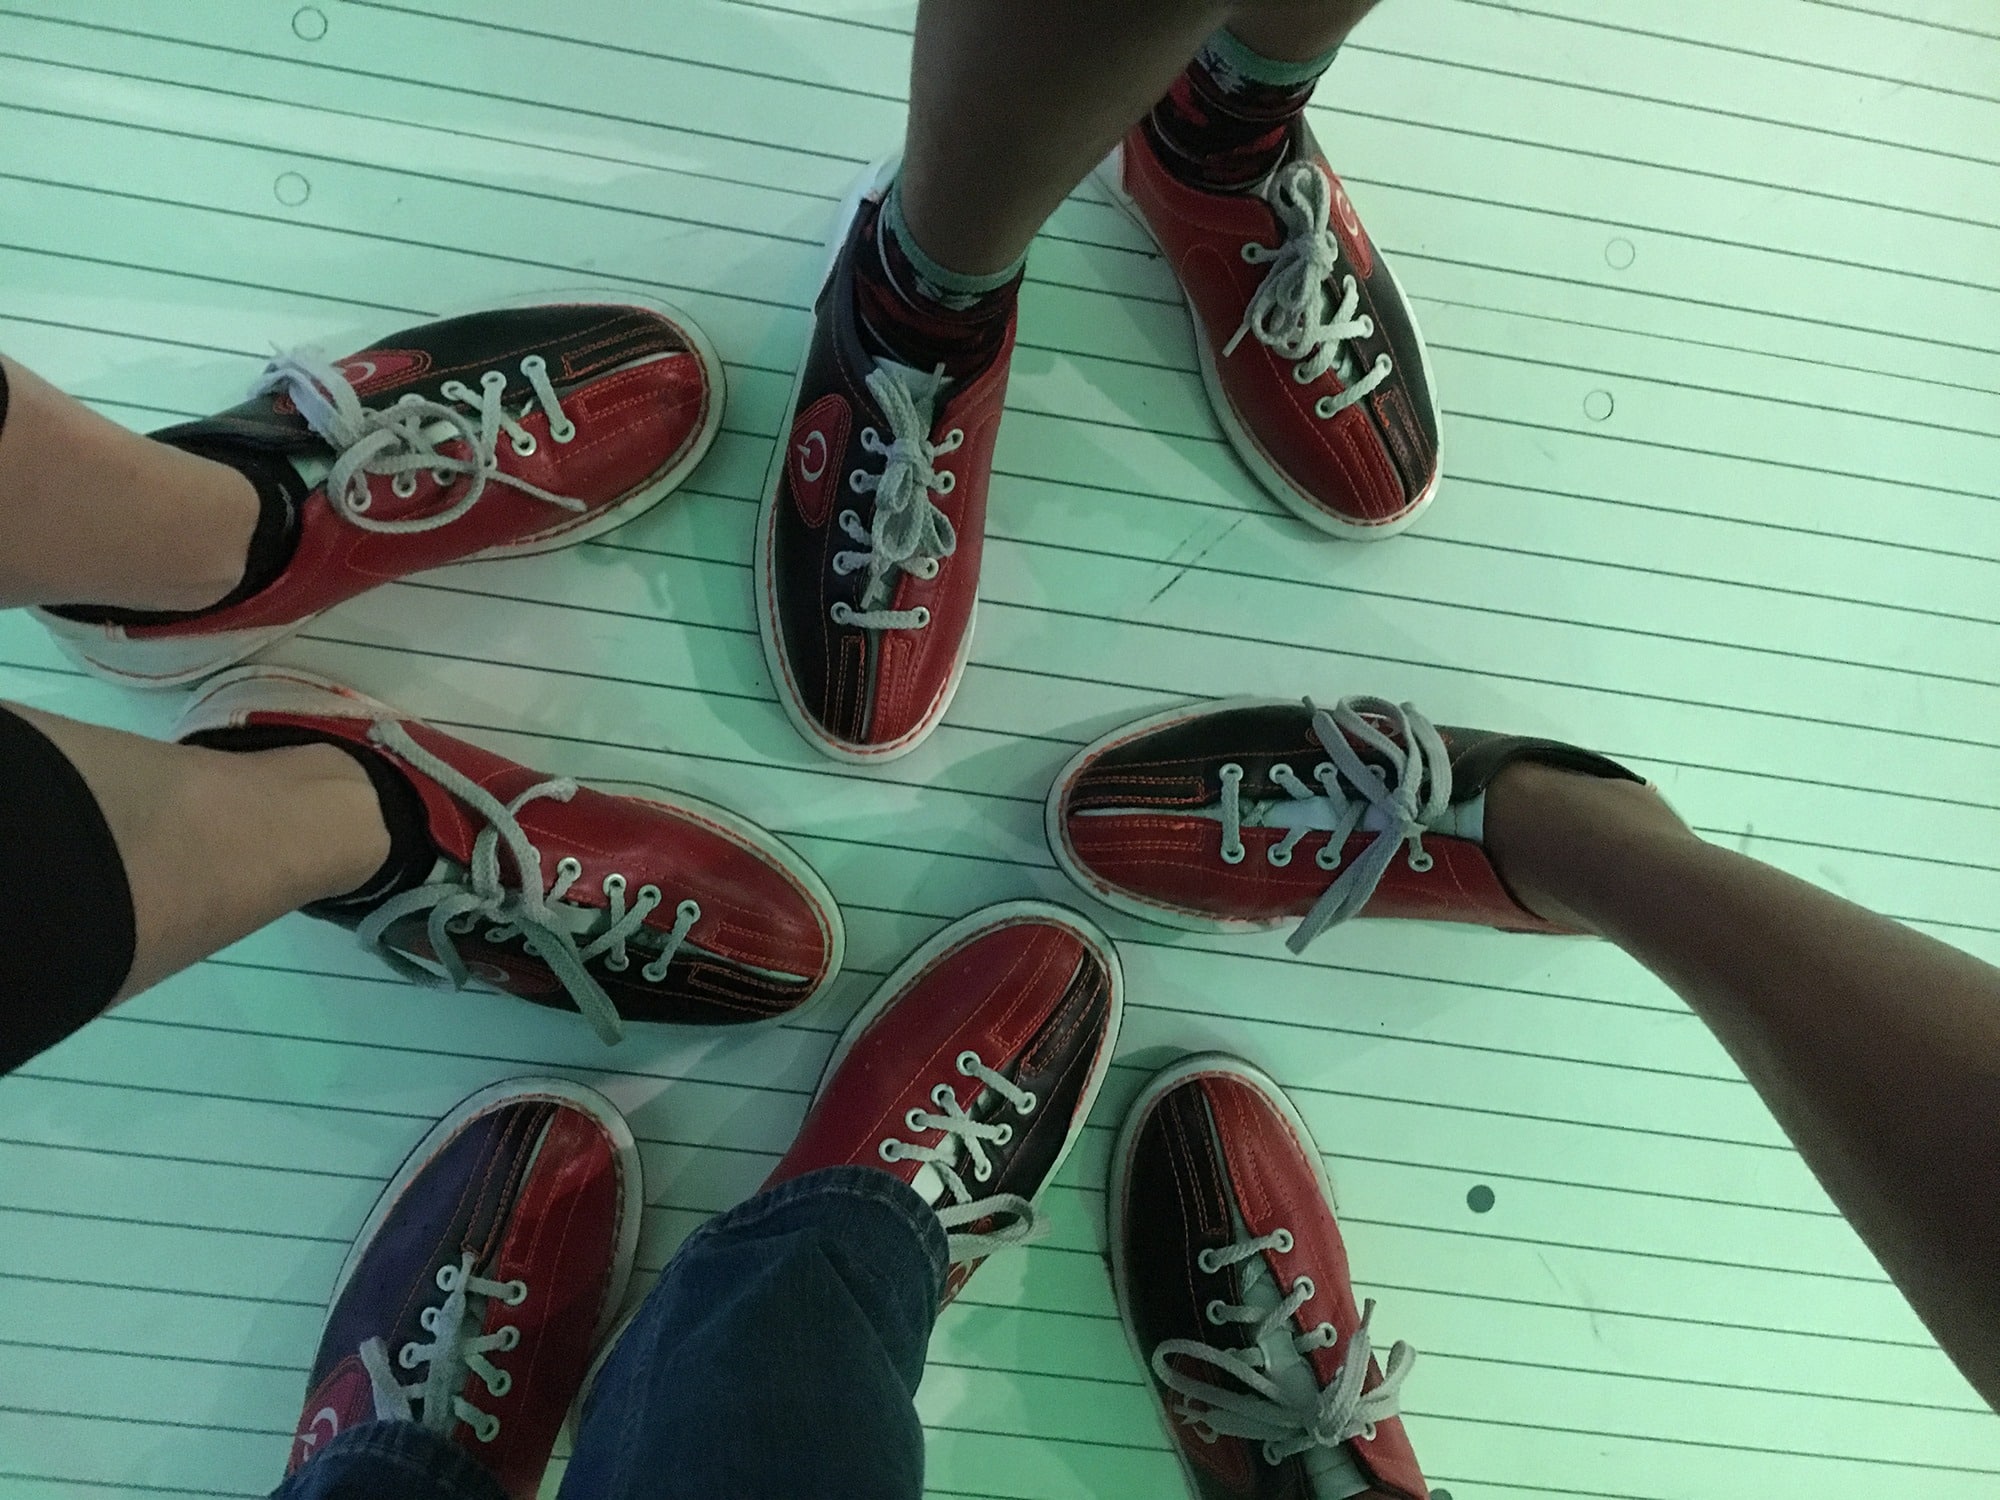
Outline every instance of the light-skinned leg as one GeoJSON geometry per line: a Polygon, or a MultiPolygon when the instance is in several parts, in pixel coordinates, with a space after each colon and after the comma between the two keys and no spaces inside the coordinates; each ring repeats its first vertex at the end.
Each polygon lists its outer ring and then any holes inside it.
{"type": "Polygon", "coordinates": [[[200,610],[219,601],[240,582],[259,513],[259,499],[250,481],[232,468],[130,432],[13,362],[0,357],[8,395],[4,427],[0,427],[0,607],[81,604],[150,611],[200,610]]]}
{"type": "Polygon", "coordinates": [[[1719,1037],[1833,1199],[1947,1352],[1987,1402],[2000,1409],[2000,1060],[2000,971],[1963,952],[1776,869],[1697,838],[1650,788],[1520,764],[1502,774],[1488,794],[1487,844],[1516,895],[1541,915],[1603,935],[1664,980],[1719,1037]]]}

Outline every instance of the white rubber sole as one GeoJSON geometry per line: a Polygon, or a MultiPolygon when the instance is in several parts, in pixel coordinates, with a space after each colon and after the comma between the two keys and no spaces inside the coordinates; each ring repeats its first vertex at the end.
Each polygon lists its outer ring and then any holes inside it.
{"type": "Polygon", "coordinates": [[[1053,1182],[1079,1140],[1107,1076],[1122,1026],[1125,987],[1122,966],[1110,939],[1087,919],[1064,907],[1036,900],[1019,900],[987,906],[955,921],[915,950],[881,983],[840,1036],[828,1060],[808,1110],[817,1105],[828,1084],[862,1034],[915,980],[942,956],[971,937],[999,926],[1030,920],[1066,928],[1097,956],[1107,972],[1111,993],[1104,1040],[1080,1100],[1073,1127],[1041,1187],[1028,1201],[1038,1204],[1042,1192],[1053,1182]]]}
{"type": "Polygon", "coordinates": [[[1110,748],[1164,727],[1225,711],[1248,708],[1296,706],[1297,700],[1250,696],[1185,703],[1120,727],[1079,750],[1059,772],[1044,805],[1044,827],[1049,849],[1059,869],[1080,888],[1109,907],[1133,917],[1187,931],[1241,934],[1269,931],[1297,924],[1298,917],[1251,919],[1215,917],[1195,910],[1152,902],[1106,882],[1088,869],[1070,841],[1067,820],[1063,811],[1070,789],[1091,759],[1110,748]]]}
{"type": "Polygon", "coordinates": [[[619,1231],[615,1257],[600,1316],[592,1331],[592,1343],[602,1339],[621,1313],[636,1254],[645,1204],[642,1163],[630,1126],[610,1100],[590,1088],[564,1080],[533,1077],[504,1081],[477,1092],[460,1103],[415,1146],[386,1185],[357,1234],[335,1280],[327,1304],[329,1315],[339,1300],[370,1242],[398,1205],[406,1188],[468,1121],[502,1103],[529,1100],[551,1100],[575,1108],[599,1123],[612,1142],[620,1183],[619,1231]]]}
{"type": "MultiPolygon", "coordinates": [[[[205,682],[171,731],[175,740],[202,731],[239,727],[253,711],[277,712],[349,718],[402,720],[410,717],[399,710],[326,677],[301,669],[273,664],[251,664],[221,673],[205,682]]],[[[768,859],[788,877],[820,915],[828,957],[824,975],[796,1006],[763,1020],[724,1026],[680,1028],[688,1032],[742,1034],[792,1021],[823,997],[840,971],[845,955],[844,922],[834,898],[820,876],[803,858],[768,831],[723,808],[680,792],[640,783],[589,782],[595,790],[652,802],[710,825],[720,834],[768,859]]]]}
{"type": "MultiPolygon", "coordinates": [[[[902,757],[917,748],[937,728],[956,693],[967,664],[977,624],[977,593],[945,687],[935,705],[915,727],[896,739],[879,745],[859,746],[831,737],[806,708],[784,656],[774,583],[775,516],[789,436],[789,430],[778,433],[767,469],[755,536],[753,573],[760,638],[768,671],[780,704],[801,737],[834,760],[856,765],[879,764],[902,757]]],[[[899,159],[886,158],[866,168],[840,204],[819,285],[823,291],[862,203],[876,190],[885,188],[895,175],[899,159]]],[[[786,421],[795,416],[811,345],[801,355],[786,409],[786,421]]]]}
{"type": "Polygon", "coordinates": [[[1154,1399],[1154,1408],[1168,1439],[1168,1446],[1182,1466],[1191,1494],[1200,1492],[1196,1476],[1188,1464],[1170,1412],[1152,1372],[1150,1352],[1140,1345],[1131,1310],[1130,1275],[1124,1252],[1126,1222],[1125,1201],[1130,1164],[1146,1118],[1160,1099],[1194,1077],[1221,1072],[1244,1081],[1268,1096],[1297,1137],[1327,1204],[1338,1204],[1320,1152],[1307,1126],[1283,1090],[1263,1071],[1235,1056],[1214,1051],[1187,1056],[1156,1074],[1142,1088],[1121,1125],[1113,1147],[1107,1179],[1107,1230],[1114,1296],[1126,1342],[1154,1399]]]}
{"type": "MultiPolygon", "coordinates": [[[[1220,426],[1245,466],[1273,497],[1314,528],[1345,540],[1370,541],[1386,539],[1408,528],[1432,502],[1442,476],[1442,462],[1411,506],[1393,520],[1374,525],[1344,520],[1319,504],[1275,463],[1239,417],[1223,386],[1193,298],[1182,290],[1192,325],[1202,379],[1220,426]]],[[[1122,142],[1094,170],[1097,181],[1165,255],[1133,198],[1123,189],[1122,142]]],[[[1439,423],[1441,453],[1441,417],[1435,409],[1436,386],[1427,347],[1410,306],[1388,262],[1377,249],[1377,257],[1409,314],[1411,331],[1416,342],[1426,387],[1433,397],[1433,421],[1439,423]]]]}
{"type": "MultiPolygon", "coordinates": [[[[448,565],[509,559],[555,551],[601,536],[638,518],[673,493],[705,457],[719,429],[726,394],[725,369],[707,337],[687,315],[664,301],[620,288],[568,288],[560,291],[504,300],[473,311],[564,302],[585,302],[644,307],[672,320],[701,364],[712,395],[693,441],[676,460],[622,500],[577,520],[573,526],[550,530],[524,542],[486,549],[448,565]]],[[[168,689],[192,684],[298,632],[326,611],[318,611],[278,626],[209,635],[135,641],[119,626],[84,625],[32,610],[66,654],[95,676],[137,689],[168,689]]]]}

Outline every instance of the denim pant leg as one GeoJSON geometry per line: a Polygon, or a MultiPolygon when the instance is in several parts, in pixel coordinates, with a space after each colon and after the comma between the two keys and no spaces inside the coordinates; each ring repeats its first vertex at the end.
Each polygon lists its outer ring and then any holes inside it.
{"type": "Polygon", "coordinates": [[[272,1500],[507,1500],[498,1482],[460,1446],[409,1422],[379,1421],[348,1429],[274,1490],[272,1500]]]}
{"type": "Polygon", "coordinates": [[[923,1480],[923,1432],[913,1404],[947,1269],[946,1237],[934,1213],[903,1183],[872,1167],[837,1167],[792,1180],[712,1220],[686,1242],[625,1332],[590,1392],[561,1500],[761,1500],[770,1497],[864,1496],[874,1500],[920,1500],[923,1480]]]}

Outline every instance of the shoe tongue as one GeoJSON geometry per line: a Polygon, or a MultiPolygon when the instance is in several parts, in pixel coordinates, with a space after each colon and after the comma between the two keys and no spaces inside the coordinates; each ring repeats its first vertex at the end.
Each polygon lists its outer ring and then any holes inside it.
{"type": "MultiPolygon", "coordinates": [[[[1292,1344],[1298,1333],[1296,1318],[1278,1325],[1257,1344],[1264,1356],[1264,1372],[1291,1405],[1305,1409],[1318,1401],[1321,1387],[1312,1365],[1292,1344]]],[[[1359,1467],[1347,1443],[1334,1447],[1316,1446],[1299,1455],[1305,1467],[1313,1500],[1345,1500],[1375,1487],[1359,1467]]],[[[1264,1317],[1284,1299],[1262,1253],[1243,1263],[1239,1272],[1239,1303],[1264,1317]]],[[[1232,1203],[1233,1228],[1239,1243],[1252,1237],[1232,1203]]]]}
{"type": "Polygon", "coordinates": [[[937,401],[954,382],[939,369],[925,370],[884,357],[876,357],[875,367],[900,383],[909,391],[927,432],[932,422],[937,401]]]}

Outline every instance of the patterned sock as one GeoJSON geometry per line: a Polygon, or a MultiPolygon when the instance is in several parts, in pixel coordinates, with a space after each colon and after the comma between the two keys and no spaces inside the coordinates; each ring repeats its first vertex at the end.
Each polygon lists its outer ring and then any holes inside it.
{"type": "Polygon", "coordinates": [[[914,241],[903,218],[899,181],[892,186],[872,225],[864,229],[855,264],[856,297],[862,341],[872,354],[926,371],[942,366],[948,378],[960,379],[975,375],[990,365],[1003,346],[1023,274],[1025,258],[992,275],[973,276],[951,271],[932,260],[914,241]]]}
{"type": "Polygon", "coordinates": [[[1286,62],[1263,58],[1225,29],[1213,35],[1145,120],[1146,134],[1168,169],[1178,180],[1209,191],[1238,191],[1260,182],[1284,159],[1293,122],[1300,116],[1320,75],[1330,66],[1338,48],[1306,62],[1286,62]]]}

